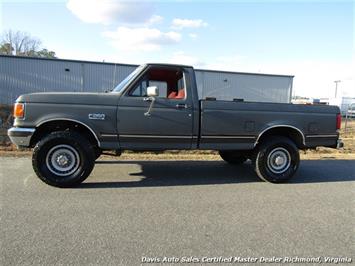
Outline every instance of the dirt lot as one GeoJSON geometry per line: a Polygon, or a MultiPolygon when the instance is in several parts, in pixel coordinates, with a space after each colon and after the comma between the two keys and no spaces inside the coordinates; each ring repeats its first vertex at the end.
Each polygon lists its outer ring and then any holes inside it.
{"type": "MultiPolygon", "coordinates": [[[[345,122],[342,123],[341,137],[344,142],[344,148],[338,149],[325,148],[321,147],[314,150],[301,151],[301,159],[355,159],[355,121],[354,119],[347,122],[347,127],[345,131],[345,122]]],[[[163,160],[220,160],[218,153],[214,151],[169,151],[162,153],[153,153],[149,152],[139,153],[125,152],[118,158],[121,160],[163,160]]],[[[22,157],[31,155],[31,149],[17,150],[15,146],[9,143],[0,145],[0,156],[22,157]]],[[[112,158],[111,156],[103,155],[101,159],[112,158]]]]}

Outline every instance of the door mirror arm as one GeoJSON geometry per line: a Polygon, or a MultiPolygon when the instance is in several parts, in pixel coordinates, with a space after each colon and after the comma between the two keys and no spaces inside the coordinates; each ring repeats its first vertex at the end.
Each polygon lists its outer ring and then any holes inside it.
{"type": "Polygon", "coordinates": [[[150,116],[151,114],[152,109],[156,99],[154,98],[156,97],[151,96],[149,97],[144,98],[144,101],[148,101],[151,102],[149,107],[148,111],[143,114],[146,116],[150,116]]]}

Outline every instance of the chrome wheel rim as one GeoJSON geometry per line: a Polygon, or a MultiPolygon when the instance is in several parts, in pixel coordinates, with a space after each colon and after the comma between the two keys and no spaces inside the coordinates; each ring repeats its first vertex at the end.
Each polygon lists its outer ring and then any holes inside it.
{"type": "Polygon", "coordinates": [[[46,159],[46,165],[50,172],[58,176],[68,176],[74,173],[79,168],[80,162],[80,158],[79,154],[73,147],[69,145],[61,144],[62,145],[57,145],[51,148],[47,154],[46,159]]]}
{"type": "Polygon", "coordinates": [[[273,149],[269,154],[267,159],[267,163],[268,169],[272,172],[276,174],[280,174],[283,173],[288,170],[291,164],[291,158],[290,154],[285,148],[280,147],[273,149]]]}

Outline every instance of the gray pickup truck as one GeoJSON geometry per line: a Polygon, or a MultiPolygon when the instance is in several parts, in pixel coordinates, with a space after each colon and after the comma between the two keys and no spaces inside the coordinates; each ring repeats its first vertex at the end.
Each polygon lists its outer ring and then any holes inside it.
{"type": "Polygon", "coordinates": [[[217,150],[226,163],[239,164],[250,158],[258,176],[263,180],[276,183],[285,181],[294,175],[299,165],[299,149],[311,149],[320,146],[336,148],[342,146],[338,131],[340,127],[341,119],[339,108],[334,106],[249,102],[238,99],[227,101],[220,101],[210,97],[199,101],[193,67],[188,66],[157,64],[148,64],[138,67],[110,93],[38,93],[23,95],[17,99],[14,109],[14,127],[8,130],[9,138],[19,147],[33,147],[32,165],[37,176],[47,184],[59,187],[67,187],[77,185],[86,179],[92,171],[96,160],[104,150],[113,150],[119,153],[124,150],[143,151],[188,150],[194,149],[217,150]]]}

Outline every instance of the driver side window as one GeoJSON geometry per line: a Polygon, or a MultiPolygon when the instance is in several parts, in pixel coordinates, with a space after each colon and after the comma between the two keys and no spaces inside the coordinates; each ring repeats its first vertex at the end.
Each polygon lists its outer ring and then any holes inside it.
{"type": "Polygon", "coordinates": [[[173,68],[152,67],[145,75],[136,85],[129,93],[129,96],[134,97],[147,97],[147,88],[150,86],[157,86],[159,93],[159,98],[172,99],[184,99],[186,94],[184,78],[183,71],[177,68],[173,68]]]}

